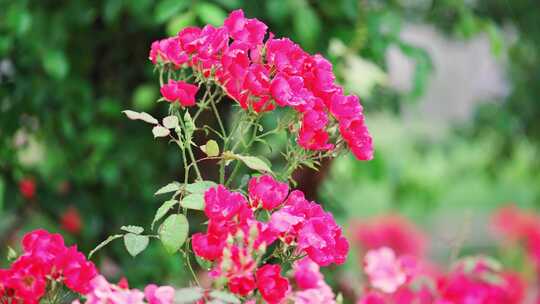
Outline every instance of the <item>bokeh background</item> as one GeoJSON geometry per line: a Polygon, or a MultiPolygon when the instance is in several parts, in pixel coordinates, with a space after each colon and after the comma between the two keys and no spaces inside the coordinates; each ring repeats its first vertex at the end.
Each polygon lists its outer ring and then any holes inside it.
{"type": "MultiPolygon", "coordinates": [[[[131,109],[163,116],[165,108],[157,106],[158,84],[147,57],[151,41],[175,34],[186,25],[220,24],[231,9],[243,8],[247,16],[263,20],[278,37],[289,36],[309,51],[322,53],[332,61],[338,78],[348,92],[361,96],[376,149],[374,161],[361,163],[347,156],[323,164],[321,172],[306,170],[296,173],[301,187],[335,214],[339,222],[348,228],[375,216],[398,213],[418,225],[429,237],[429,255],[444,265],[463,254],[483,252],[497,257],[513,267],[524,267],[516,253],[502,252],[488,222],[495,208],[512,203],[531,212],[540,209],[540,160],[538,151],[540,135],[540,3],[530,0],[319,0],[218,0],[214,1],[164,0],[82,0],[62,1],[0,0],[0,255],[5,256],[8,244],[14,246],[22,233],[39,226],[58,232],[87,252],[124,224],[149,223],[161,200],[153,195],[156,189],[181,175],[181,162],[174,147],[155,142],[146,125],[131,122],[121,115],[122,110],[131,109]]],[[[101,251],[96,260],[102,270],[115,279],[126,275],[134,287],[149,281],[186,285],[188,277],[179,258],[170,256],[156,243],[135,259],[128,258],[120,241],[101,251]]],[[[329,270],[329,281],[338,286],[341,279],[361,280],[358,259],[352,258],[345,267],[329,270]]]]}

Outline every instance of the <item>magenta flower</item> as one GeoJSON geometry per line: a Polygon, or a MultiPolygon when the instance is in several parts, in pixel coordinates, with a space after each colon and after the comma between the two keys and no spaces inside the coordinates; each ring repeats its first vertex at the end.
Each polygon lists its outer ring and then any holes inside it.
{"type": "Polygon", "coordinates": [[[248,274],[250,275],[246,275],[234,276],[229,279],[228,286],[231,292],[241,296],[245,296],[247,295],[256,288],[256,283],[254,278],[252,274],[248,274]]]}
{"type": "Polygon", "coordinates": [[[318,265],[307,257],[298,261],[293,265],[294,279],[299,290],[294,292],[291,298],[295,304],[307,304],[311,303],[316,304],[335,304],[334,295],[330,287],[326,283],[318,265]]]}
{"type": "Polygon", "coordinates": [[[265,24],[256,19],[246,19],[242,10],[234,10],[224,22],[224,27],[227,29],[230,36],[237,41],[245,43],[251,46],[254,46],[262,44],[267,28],[265,24]]]}
{"type": "Polygon", "coordinates": [[[211,234],[196,233],[192,235],[192,246],[194,251],[196,255],[210,261],[218,259],[222,254],[223,249],[225,245],[225,240],[219,236],[211,234]]]}
{"type": "Polygon", "coordinates": [[[195,96],[198,90],[198,86],[181,81],[176,81],[171,79],[168,83],[163,85],[160,90],[161,94],[167,101],[172,102],[179,102],[182,106],[187,107],[195,105],[195,96]]]}
{"type": "Polygon", "coordinates": [[[448,303],[463,303],[472,302],[485,304],[489,303],[500,304],[516,304],[523,303],[525,296],[525,281],[515,274],[503,272],[482,257],[465,260],[460,263],[448,274],[438,282],[438,288],[441,298],[448,303]]]}
{"type": "Polygon", "coordinates": [[[339,127],[342,135],[345,140],[349,145],[349,147],[357,159],[362,160],[371,160],[373,157],[373,148],[372,139],[365,124],[363,118],[353,119],[340,121],[339,127]]]}
{"type": "Polygon", "coordinates": [[[270,210],[274,209],[283,203],[288,194],[289,190],[288,184],[277,181],[270,175],[265,175],[261,176],[252,178],[249,182],[248,188],[250,201],[252,206],[255,207],[262,206],[265,210],[270,210]]]}
{"type": "Polygon", "coordinates": [[[217,187],[211,188],[205,192],[204,196],[205,204],[205,213],[210,219],[217,220],[228,220],[239,213],[242,207],[247,206],[247,202],[244,196],[240,193],[230,191],[222,185],[218,185],[217,187]]]}
{"type": "Polygon", "coordinates": [[[290,193],[283,208],[275,212],[272,216],[269,225],[275,231],[284,242],[289,243],[296,241],[299,249],[303,251],[315,262],[321,266],[327,266],[333,263],[340,264],[344,263],[349,249],[348,241],[342,235],[342,229],[336,224],[332,215],[324,211],[321,206],[313,202],[307,201],[301,191],[295,190],[290,193]]]}
{"type": "Polygon", "coordinates": [[[152,42],[149,58],[152,62],[154,64],[158,63],[158,61],[164,63],[172,63],[177,68],[188,61],[189,57],[181,47],[180,40],[176,37],[172,38],[169,38],[159,41],[152,42]]]}
{"type": "MultiPolygon", "coordinates": [[[[295,129],[298,144],[305,149],[316,151],[332,150],[341,137],[358,160],[369,160],[373,158],[373,148],[372,139],[365,124],[362,107],[358,97],[345,95],[342,87],[337,84],[331,63],[320,54],[310,55],[288,38],[277,39],[270,33],[266,39],[268,27],[260,20],[245,18],[243,10],[235,10],[228,17],[220,28],[209,25],[202,28],[192,27],[182,30],[177,36],[154,42],[151,47],[150,58],[153,63],[172,64],[174,69],[186,65],[216,82],[234,100],[244,109],[248,109],[258,112],[273,111],[277,105],[295,110],[302,124],[300,128],[295,129]],[[332,132],[337,125],[339,134],[332,132]],[[336,119],[328,119],[330,114],[336,119]]],[[[168,84],[162,88],[162,95],[169,101],[178,101],[185,106],[194,105],[194,99],[185,97],[187,93],[180,97],[177,88],[168,84]]]]}
{"type": "Polygon", "coordinates": [[[64,278],[64,284],[70,289],[83,294],[89,291],[90,287],[90,281],[99,274],[97,270],[92,262],[86,260],[86,257],[81,252],[77,251],[76,245],[67,249],[63,254],[58,256],[55,262],[57,268],[59,272],[64,278]]]}
{"type": "Polygon", "coordinates": [[[256,275],[257,287],[263,298],[267,303],[271,304],[275,304],[280,303],[285,297],[290,287],[287,279],[281,276],[281,267],[277,265],[266,264],[257,270],[256,275]]]}
{"type": "Polygon", "coordinates": [[[297,106],[305,104],[306,102],[302,95],[307,93],[303,85],[303,78],[299,76],[294,76],[288,77],[283,74],[279,74],[274,77],[271,86],[271,90],[272,96],[278,105],[283,106],[297,106]]]}
{"type": "Polygon", "coordinates": [[[87,260],[83,254],[77,251],[76,246],[66,247],[62,236],[58,234],[53,234],[41,229],[39,229],[26,234],[23,238],[22,242],[23,254],[7,269],[0,270],[0,298],[7,290],[14,301],[19,303],[37,303],[44,294],[50,280],[60,282],[73,291],[80,293],[85,293],[90,290],[90,281],[97,276],[97,271],[93,263],[87,260]]]}

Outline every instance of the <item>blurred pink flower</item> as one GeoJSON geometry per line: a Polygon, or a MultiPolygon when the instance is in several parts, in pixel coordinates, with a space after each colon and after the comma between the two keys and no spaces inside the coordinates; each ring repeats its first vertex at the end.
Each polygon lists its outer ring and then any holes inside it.
{"type": "Polygon", "coordinates": [[[368,251],[365,257],[365,266],[364,270],[367,275],[372,286],[386,293],[393,293],[402,285],[406,282],[407,276],[393,250],[387,247],[383,247],[379,249],[368,251]]]}
{"type": "Polygon", "coordinates": [[[419,230],[416,226],[407,219],[401,216],[392,214],[373,218],[369,220],[352,224],[352,237],[355,242],[364,252],[368,250],[375,249],[382,247],[390,247],[398,256],[405,255],[410,255],[416,257],[424,257],[427,246],[427,238],[423,232],[419,230]]]}
{"type": "Polygon", "coordinates": [[[174,300],[174,296],[175,292],[173,288],[169,286],[158,286],[154,284],[149,284],[151,285],[146,286],[144,290],[145,297],[149,304],[172,304],[174,300]]]}

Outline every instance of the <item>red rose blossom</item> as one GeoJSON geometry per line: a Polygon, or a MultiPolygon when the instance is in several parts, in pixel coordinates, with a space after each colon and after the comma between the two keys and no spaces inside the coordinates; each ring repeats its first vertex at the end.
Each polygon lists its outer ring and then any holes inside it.
{"type": "Polygon", "coordinates": [[[280,275],[281,267],[277,265],[266,264],[257,270],[256,277],[257,283],[257,287],[263,298],[265,300],[270,304],[275,303],[280,303],[281,300],[284,299],[289,289],[289,281],[285,278],[280,275]]]}
{"type": "Polygon", "coordinates": [[[34,198],[35,197],[36,189],[36,185],[34,180],[30,178],[25,178],[19,182],[19,189],[22,196],[26,199],[30,200],[34,198]]]}
{"type": "Polygon", "coordinates": [[[176,81],[171,79],[168,83],[163,85],[160,90],[161,94],[167,101],[172,102],[179,102],[182,106],[187,107],[195,105],[195,96],[198,90],[198,86],[181,81],[176,81]]]}
{"type": "Polygon", "coordinates": [[[69,207],[61,216],[60,221],[62,228],[72,234],[77,235],[80,233],[82,226],[82,220],[80,214],[76,208],[74,207],[69,207]]]}

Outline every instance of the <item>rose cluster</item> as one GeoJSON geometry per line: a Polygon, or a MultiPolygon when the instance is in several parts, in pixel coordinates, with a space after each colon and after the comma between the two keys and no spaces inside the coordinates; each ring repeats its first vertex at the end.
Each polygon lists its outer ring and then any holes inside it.
{"type": "MultiPolygon", "coordinates": [[[[272,33],[267,34],[267,26],[259,20],[245,18],[242,10],[236,10],[231,13],[220,28],[208,25],[202,28],[190,27],[183,30],[176,36],[157,41],[152,44],[149,58],[154,64],[165,65],[172,69],[189,67],[207,79],[211,79],[225,91],[227,95],[239,103],[242,108],[262,112],[273,110],[276,106],[293,108],[298,114],[300,122],[297,141],[300,146],[308,150],[323,151],[334,149],[335,144],[331,142],[333,130],[338,130],[342,138],[356,157],[361,160],[369,160],[373,157],[372,139],[365,124],[362,107],[357,96],[344,94],[343,88],[336,83],[331,63],[320,54],[310,55],[288,38],[275,39],[272,33]]],[[[171,102],[178,102],[183,106],[194,106],[198,86],[179,80],[171,79],[160,88],[163,98],[171,102]]]]}
{"type": "MultiPolygon", "coordinates": [[[[90,291],[85,294],[86,304],[99,304],[103,303],[112,304],[173,304],[175,292],[171,286],[158,286],[154,284],[151,284],[145,287],[144,292],[137,289],[129,289],[126,279],[117,284],[110,284],[103,276],[99,275],[94,278],[90,283],[90,291]]],[[[80,304],[80,300],[76,300],[71,304],[80,304]]]]}
{"type": "Polygon", "coordinates": [[[384,247],[380,249],[369,251],[366,257],[365,270],[372,288],[363,297],[358,300],[358,304],[407,304],[411,303],[430,304],[434,303],[439,304],[469,303],[488,304],[518,304],[523,302],[525,293],[525,284],[520,277],[514,274],[501,271],[499,265],[490,258],[482,257],[470,257],[461,261],[446,274],[425,272],[421,267],[402,257],[396,257],[392,249],[384,247]]]}
{"type": "Polygon", "coordinates": [[[9,269],[0,269],[0,299],[4,298],[13,299],[12,303],[38,303],[41,297],[45,294],[48,284],[52,281],[62,283],[71,290],[78,293],[85,293],[91,290],[90,282],[97,275],[97,271],[93,263],[87,260],[84,255],[77,250],[76,246],[66,247],[62,236],[39,229],[25,235],[22,241],[22,245],[24,253],[13,263],[9,269]]]}
{"type": "Polygon", "coordinates": [[[337,225],[331,213],[325,212],[319,204],[306,200],[303,193],[297,190],[293,190],[289,195],[283,208],[272,214],[270,224],[272,231],[277,232],[280,239],[289,244],[296,244],[298,249],[306,253],[313,261],[322,266],[327,266],[333,263],[340,264],[344,263],[349,249],[349,245],[346,239],[342,234],[341,228],[337,225]]]}
{"type": "Polygon", "coordinates": [[[410,256],[397,256],[391,248],[383,247],[382,248],[371,250],[366,253],[364,260],[364,271],[368,279],[370,286],[366,288],[365,294],[358,300],[357,304],[407,304],[411,303],[430,304],[435,303],[435,296],[436,292],[433,288],[434,284],[430,284],[438,274],[437,272],[431,272],[425,266],[420,264],[418,260],[410,256]]]}
{"type": "MultiPolygon", "coordinates": [[[[526,282],[516,274],[503,270],[501,265],[492,258],[482,256],[465,258],[459,261],[446,272],[426,259],[427,239],[421,231],[405,218],[394,215],[380,217],[354,225],[355,240],[361,249],[365,275],[369,283],[357,303],[362,304],[408,304],[412,303],[429,304],[450,304],[463,303],[494,304],[513,304],[523,303],[526,292],[526,282]]],[[[496,213],[495,219],[496,227],[507,232],[513,231],[517,238],[521,237],[524,231],[530,233],[533,220],[531,215],[527,215],[514,208],[506,208],[496,213]]]]}
{"type": "Polygon", "coordinates": [[[348,252],[348,243],[342,235],[341,229],[335,222],[331,214],[326,212],[317,203],[307,201],[302,193],[296,190],[289,193],[288,184],[277,181],[268,174],[250,179],[247,199],[243,194],[230,191],[222,185],[208,189],[204,194],[205,206],[204,212],[209,219],[206,233],[197,233],[192,236],[192,246],[196,255],[206,260],[214,262],[214,266],[210,274],[216,281],[226,283],[230,291],[244,297],[257,288],[265,300],[270,303],[279,303],[286,295],[289,289],[289,281],[281,276],[281,266],[266,264],[258,267],[267,250],[277,239],[281,242],[274,247],[281,254],[287,254],[293,257],[301,257],[306,255],[318,265],[324,266],[334,263],[339,264],[343,263],[348,252]],[[271,214],[268,221],[257,220],[257,214],[271,214]]]}
{"type": "Polygon", "coordinates": [[[290,299],[296,304],[336,304],[335,296],[331,289],[324,280],[324,278],[317,263],[313,262],[308,256],[295,263],[293,267],[293,275],[298,290],[292,292],[290,299]]]}

